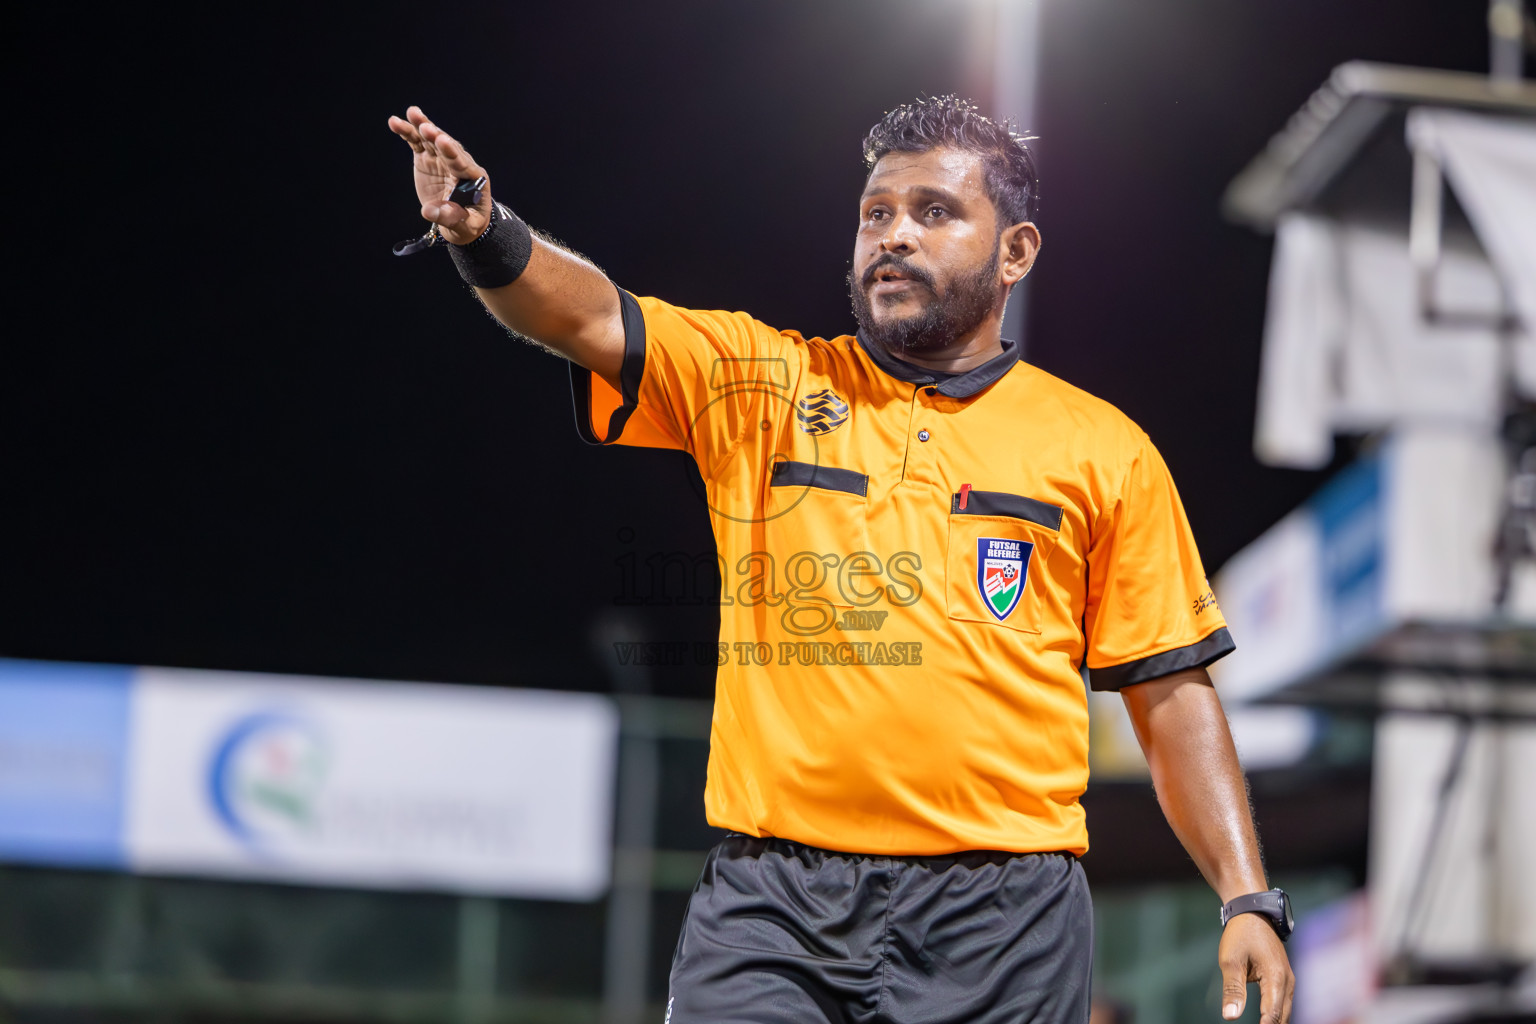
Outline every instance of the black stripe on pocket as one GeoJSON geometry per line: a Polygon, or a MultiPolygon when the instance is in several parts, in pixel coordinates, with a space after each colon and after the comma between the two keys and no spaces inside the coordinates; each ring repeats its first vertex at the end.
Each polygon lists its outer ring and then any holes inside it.
{"type": "Polygon", "coordinates": [[[999,516],[1016,518],[1059,531],[1064,514],[1064,508],[1041,501],[1009,493],[969,490],[966,508],[960,508],[960,493],[952,495],[951,513],[963,515],[999,516]]]}
{"type": "Polygon", "coordinates": [[[775,487],[788,486],[805,486],[854,494],[866,498],[869,480],[868,475],[849,470],[792,461],[782,461],[773,464],[770,485],[775,487]]]}

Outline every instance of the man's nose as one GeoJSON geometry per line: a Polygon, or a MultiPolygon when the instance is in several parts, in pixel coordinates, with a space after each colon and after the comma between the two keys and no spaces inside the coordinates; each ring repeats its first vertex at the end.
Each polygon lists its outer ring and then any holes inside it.
{"type": "Polygon", "coordinates": [[[887,229],[881,238],[880,245],[882,251],[901,254],[910,254],[918,250],[918,225],[910,216],[903,214],[893,217],[888,223],[887,229]]]}

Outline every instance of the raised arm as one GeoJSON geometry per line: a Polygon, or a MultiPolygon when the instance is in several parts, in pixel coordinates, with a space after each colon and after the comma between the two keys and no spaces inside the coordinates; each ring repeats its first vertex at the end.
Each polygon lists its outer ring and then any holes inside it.
{"type": "MultiPolygon", "coordinates": [[[[1222,902],[1267,889],[1244,779],[1221,704],[1205,669],[1197,667],[1126,687],[1120,691],[1150,768],[1158,800],[1172,828],[1222,902]]],[[[1264,918],[1252,913],[1232,917],[1224,930],[1218,959],[1224,977],[1223,1016],[1235,1020],[1244,1008],[1248,980],[1260,983],[1261,1024],[1282,1024],[1289,1020],[1294,982],[1282,942],[1264,918]]]]}
{"type": "MultiPolygon", "coordinates": [[[[505,326],[593,372],[617,388],[625,343],[619,300],[614,284],[594,265],[534,234],[528,265],[513,282],[502,287],[474,289],[488,310],[505,326]]],[[[414,154],[414,178],[423,218],[434,224],[446,242],[465,246],[480,237],[490,222],[492,198],[487,185],[477,206],[466,208],[448,198],[460,178],[473,180],[487,174],[460,143],[430,121],[419,107],[411,106],[404,118],[390,116],[389,127],[409,144],[414,154]]]]}

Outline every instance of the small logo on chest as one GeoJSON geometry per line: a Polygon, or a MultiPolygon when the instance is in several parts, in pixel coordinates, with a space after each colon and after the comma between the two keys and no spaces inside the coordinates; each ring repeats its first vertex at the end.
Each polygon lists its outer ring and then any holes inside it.
{"type": "Polygon", "coordinates": [[[818,435],[830,433],[848,420],[849,407],[846,401],[830,389],[824,389],[807,395],[796,403],[796,415],[800,429],[807,434],[818,435]]]}
{"type": "Polygon", "coordinates": [[[1027,576],[1027,568],[1034,545],[1026,541],[982,537],[978,539],[977,585],[989,612],[1000,622],[1005,620],[1015,609],[1022,595],[1027,576]]]}

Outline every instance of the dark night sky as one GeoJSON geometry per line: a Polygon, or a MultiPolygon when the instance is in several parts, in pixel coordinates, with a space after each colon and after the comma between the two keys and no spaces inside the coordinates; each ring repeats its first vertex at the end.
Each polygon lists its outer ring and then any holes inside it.
{"type": "MultiPolygon", "coordinates": [[[[624,287],[684,305],[747,310],[772,325],[832,336],[852,328],[842,276],[851,250],[861,133],[892,104],[986,80],[966,58],[968,0],[797,0],[767,4],[687,0],[647,5],[211,5],[191,21],[137,7],[102,19],[34,10],[10,90],[13,145],[42,204],[22,199],[10,304],[21,311],[0,360],[0,655],[526,685],[603,687],[587,636],[594,617],[613,612],[621,557],[709,549],[706,514],[680,454],[588,449],[574,436],[564,364],[511,341],[478,309],[439,252],[398,261],[388,246],[420,231],[406,150],[383,122],[416,101],[490,167],[497,196],[598,262],[624,287]]],[[[1321,477],[1258,467],[1249,449],[1270,242],[1219,219],[1220,190],[1339,62],[1357,58],[1470,70],[1487,67],[1483,5],[1359,0],[1046,0],[1040,110],[1043,254],[1032,283],[1028,359],[1121,407],[1149,432],[1169,461],[1212,569],[1315,488],[1321,477]]],[[[665,606],[630,610],[654,639],[711,639],[713,608],[665,606]]],[[[711,674],[685,669],[657,677],[661,692],[706,695],[711,674]]]]}

